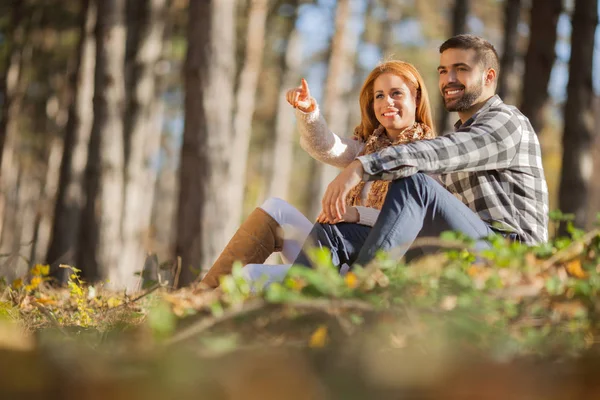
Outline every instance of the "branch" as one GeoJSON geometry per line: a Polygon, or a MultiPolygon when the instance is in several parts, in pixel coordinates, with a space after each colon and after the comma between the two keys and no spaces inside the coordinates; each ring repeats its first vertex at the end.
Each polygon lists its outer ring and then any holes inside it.
{"type": "Polygon", "coordinates": [[[218,317],[209,317],[201,319],[183,330],[165,342],[165,346],[170,346],[179,342],[184,341],[198,334],[203,332],[220,323],[258,310],[264,307],[268,304],[263,300],[255,300],[244,303],[242,307],[228,310],[218,317]]]}
{"type": "Polygon", "coordinates": [[[574,241],[567,247],[559,251],[549,258],[543,263],[541,267],[541,271],[545,271],[551,267],[556,263],[566,261],[579,255],[590,242],[596,237],[600,235],[600,229],[595,229],[583,235],[580,239],[574,241]]]}

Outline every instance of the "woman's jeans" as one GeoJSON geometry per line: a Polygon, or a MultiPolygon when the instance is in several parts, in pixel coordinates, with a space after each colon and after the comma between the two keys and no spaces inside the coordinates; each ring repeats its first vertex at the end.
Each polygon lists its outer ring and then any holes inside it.
{"type": "Polygon", "coordinates": [[[409,177],[398,179],[390,184],[386,198],[376,223],[372,228],[358,224],[342,223],[333,225],[323,224],[315,224],[301,252],[294,263],[309,266],[313,266],[306,252],[311,246],[324,247],[331,249],[334,265],[340,266],[344,263],[364,265],[368,264],[379,250],[392,251],[395,257],[403,257],[417,237],[438,237],[443,231],[456,231],[476,240],[476,251],[489,247],[484,238],[494,233],[490,226],[481,220],[479,216],[432,178],[422,173],[418,173],[409,177]]]}

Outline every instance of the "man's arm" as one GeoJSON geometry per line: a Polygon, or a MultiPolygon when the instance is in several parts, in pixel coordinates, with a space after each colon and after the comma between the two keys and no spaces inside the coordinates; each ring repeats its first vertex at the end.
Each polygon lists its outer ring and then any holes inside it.
{"type": "Polygon", "coordinates": [[[412,175],[419,171],[429,173],[446,173],[458,171],[478,171],[496,169],[503,169],[509,167],[516,154],[521,140],[522,130],[521,126],[514,115],[507,109],[491,107],[470,126],[447,135],[430,140],[425,140],[386,148],[376,153],[358,157],[364,169],[363,180],[392,180],[412,175]]]}

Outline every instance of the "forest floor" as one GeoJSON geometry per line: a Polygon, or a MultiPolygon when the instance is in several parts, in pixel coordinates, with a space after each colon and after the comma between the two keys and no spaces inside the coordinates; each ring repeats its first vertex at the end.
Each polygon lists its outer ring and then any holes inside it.
{"type": "Polygon", "coordinates": [[[52,286],[47,265],[34,265],[27,277],[0,286],[0,385],[4,398],[111,398],[302,399],[306,398],[377,399],[555,399],[600,398],[598,343],[600,336],[600,230],[585,232],[572,230],[569,238],[558,238],[543,246],[531,247],[493,237],[491,249],[475,254],[471,242],[451,233],[423,244],[437,244],[445,250],[407,264],[383,254],[371,264],[340,276],[329,262],[329,254],[315,252],[315,270],[293,267],[284,283],[262,288],[249,286],[241,276],[239,265],[216,291],[208,291],[196,286],[172,291],[165,283],[151,283],[144,290],[130,295],[83,283],[76,268],[71,268],[67,286],[59,288],[52,286]]]}

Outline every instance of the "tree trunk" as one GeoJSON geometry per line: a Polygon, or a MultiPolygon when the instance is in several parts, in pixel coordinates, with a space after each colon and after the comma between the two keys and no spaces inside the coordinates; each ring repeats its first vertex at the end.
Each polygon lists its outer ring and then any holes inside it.
{"type": "Polygon", "coordinates": [[[0,273],[8,278],[13,278],[23,271],[17,271],[21,253],[21,233],[22,221],[18,212],[21,198],[20,191],[23,173],[19,157],[19,150],[21,139],[18,122],[23,100],[27,87],[27,82],[22,71],[26,70],[32,60],[32,44],[28,37],[30,29],[38,23],[41,17],[41,12],[39,8],[32,11],[32,15],[25,17],[26,10],[22,9],[21,2],[17,2],[13,19],[14,28],[8,65],[6,75],[6,92],[0,125],[0,136],[3,136],[2,162],[0,164],[0,254],[11,254],[2,264],[2,269],[0,273]]]}
{"type": "Polygon", "coordinates": [[[86,205],[83,212],[80,230],[80,243],[78,257],[78,266],[88,280],[104,279],[108,278],[112,287],[122,287],[122,283],[115,280],[119,278],[118,269],[122,240],[121,223],[123,206],[124,172],[124,142],[122,113],[124,104],[124,75],[125,27],[124,22],[125,0],[103,0],[97,3],[98,11],[96,33],[96,47],[95,90],[93,100],[94,117],[89,145],[85,176],[86,205]]]}
{"type": "Polygon", "coordinates": [[[501,98],[506,100],[510,95],[510,80],[512,76],[516,58],[517,56],[518,26],[520,18],[521,4],[521,0],[506,0],[504,14],[504,26],[503,53],[501,61],[499,80],[497,93],[501,98]]]}
{"type": "MultiPolygon", "coordinates": [[[[586,211],[590,182],[593,171],[592,146],[594,134],[593,91],[592,73],[595,33],[598,22],[598,0],[576,0],[574,13],[572,18],[571,55],[569,66],[569,81],[567,87],[567,99],[565,107],[565,127],[563,135],[563,149],[562,168],[559,195],[559,208],[566,213],[573,213],[575,217],[574,225],[580,228],[585,227],[587,216],[586,211]]],[[[565,233],[564,225],[560,233],[565,233]]]]}
{"type": "Polygon", "coordinates": [[[96,40],[94,32],[96,24],[97,9],[95,0],[83,0],[81,19],[80,38],[78,46],[78,62],[72,82],[72,98],[69,108],[69,117],[65,132],[62,159],[60,167],[59,178],[50,243],[46,257],[47,262],[51,265],[51,270],[54,277],[61,281],[66,280],[66,270],[58,268],[60,263],[71,265],[75,264],[79,234],[81,214],[85,205],[84,178],[93,117],[94,68],[95,64],[96,40]]]}
{"type": "MultiPolygon", "coordinates": [[[[23,1],[11,1],[12,15],[10,24],[12,31],[12,36],[8,38],[9,42],[6,64],[7,66],[5,74],[2,78],[2,86],[0,90],[2,94],[2,100],[0,120],[0,165],[2,165],[3,152],[8,133],[9,122],[11,114],[11,108],[14,108],[13,101],[20,75],[20,69],[23,43],[25,34],[23,1]]],[[[0,222],[0,232],[1,230],[1,220],[0,222]]]]}
{"type": "Polygon", "coordinates": [[[40,204],[37,209],[33,238],[33,245],[30,258],[35,263],[41,262],[45,259],[50,241],[50,237],[53,221],[52,206],[56,198],[59,180],[61,160],[64,153],[64,141],[56,137],[50,142],[47,158],[47,168],[44,180],[42,184],[40,204]]]}
{"type": "MultiPolygon", "coordinates": [[[[452,36],[468,32],[467,31],[466,21],[469,14],[470,4],[470,0],[455,0],[452,17],[452,36]]],[[[449,114],[445,107],[444,101],[442,100],[439,107],[438,114],[438,118],[437,133],[440,135],[450,130],[448,122],[449,114]]]]}
{"type": "Polygon", "coordinates": [[[159,152],[161,130],[160,115],[155,115],[157,98],[162,94],[157,91],[156,65],[160,60],[162,53],[167,5],[167,0],[140,1],[137,11],[138,18],[134,28],[138,30],[130,44],[134,48],[131,81],[130,101],[128,106],[125,133],[127,151],[123,218],[122,227],[123,242],[118,273],[120,282],[129,289],[134,289],[139,280],[133,273],[142,269],[146,250],[144,244],[148,242],[147,237],[149,232],[156,177],[156,170],[152,163],[152,159],[159,152]]]}
{"type": "Polygon", "coordinates": [[[272,171],[268,188],[268,196],[288,199],[288,192],[291,181],[293,158],[293,148],[295,127],[293,110],[285,99],[285,94],[288,89],[298,85],[300,79],[301,57],[301,43],[299,33],[294,27],[296,12],[286,26],[286,50],[280,58],[279,62],[282,73],[275,122],[275,135],[273,144],[272,171]]]}
{"type": "Polygon", "coordinates": [[[179,180],[180,184],[177,219],[176,255],[182,257],[182,267],[179,285],[186,285],[193,281],[202,267],[209,268],[228,240],[226,228],[229,224],[228,191],[226,183],[229,177],[229,164],[232,133],[233,84],[235,75],[235,41],[234,0],[208,0],[189,2],[189,20],[195,22],[188,25],[188,45],[185,69],[185,118],[179,180]]]}
{"type": "MultiPolygon", "coordinates": [[[[335,21],[335,31],[331,45],[331,52],[322,108],[329,127],[335,133],[342,136],[348,136],[348,117],[349,113],[348,102],[348,95],[352,88],[352,79],[354,72],[354,58],[358,43],[358,36],[350,23],[352,11],[350,0],[338,0],[335,21]]],[[[312,191],[309,219],[315,218],[321,210],[321,201],[328,185],[339,172],[336,168],[317,162],[316,166],[317,174],[310,174],[315,186],[312,191]]]]}
{"type": "Polygon", "coordinates": [[[534,129],[538,134],[542,131],[544,122],[543,113],[548,97],[548,84],[556,56],[555,51],[558,19],[562,10],[562,0],[532,0],[529,44],[525,60],[525,71],[523,79],[523,91],[520,108],[524,115],[528,117],[534,129]]]}
{"type": "Polygon", "coordinates": [[[265,42],[265,25],[268,7],[268,0],[250,0],[245,50],[245,60],[240,75],[240,81],[236,96],[236,111],[233,125],[232,154],[230,168],[230,216],[228,220],[230,224],[227,228],[228,234],[233,234],[240,222],[242,215],[248,153],[252,128],[252,121],[255,108],[255,101],[258,78],[261,67],[265,42]]]}

